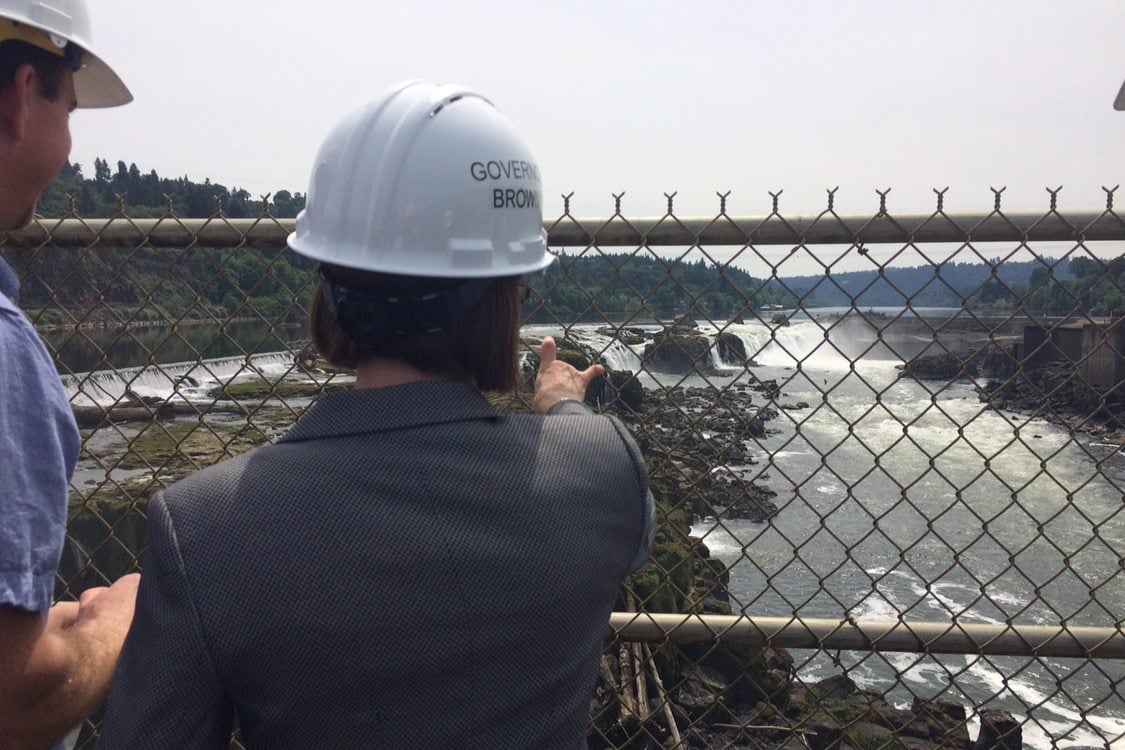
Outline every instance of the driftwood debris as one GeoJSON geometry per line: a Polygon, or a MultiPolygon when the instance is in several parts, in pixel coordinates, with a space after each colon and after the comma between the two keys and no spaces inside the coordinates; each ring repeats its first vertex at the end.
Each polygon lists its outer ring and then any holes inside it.
{"type": "Polygon", "coordinates": [[[210,404],[198,404],[185,401],[140,396],[126,388],[125,398],[111,405],[71,405],[79,428],[96,428],[108,423],[149,422],[181,415],[199,416],[206,413],[217,412],[244,413],[245,409],[236,402],[214,402],[210,404]]]}
{"type": "MultiPolygon", "coordinates": [[[[665,688],[648,645],[637,643],[622,643],[617,646],[616,659],[606,653],[602,658],[600,671],[605,692],[609,694],[617,709],[617,724],[631,737],[641,728],[648,725],[649,729],[670,738],[672,744],[665,747],[680,748],[686,747],[676,721],[672,701],[665,688]],[[654,711],[651,702],[654,698],[659,707],[654,711]],[[653,725],[664,724],[659,730],[653,725]]],[[[636,602],[632,592],[625,591],[626,611],[637,611],[636,602]]]]}

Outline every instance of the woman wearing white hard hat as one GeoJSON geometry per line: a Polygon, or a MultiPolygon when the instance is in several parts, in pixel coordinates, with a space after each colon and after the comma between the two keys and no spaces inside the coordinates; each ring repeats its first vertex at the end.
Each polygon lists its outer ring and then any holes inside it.
{"type": "Polygon", "coordinates": [[[313,341],[328,361],[356,368],[356,390],[325,394],[278,443],[196,474],[154,498],[149,505],[150,538],[135,624],[123,652],[103,732],[106,747],[224,747],[235,715],[246,747],[584,748],[587,714],[610,611],[622,580],[645,560],[651,540],[652,510],[645,467],[636,445],[615,419],[590,413],[580,399],[601,366],[579,371],[555,359],[554,341],[544,341],[533,415],[506,415],[494,409],[479,391],[511,389],[516,383],[521,277],[551,263],[542,227],[540,170],[522,138],[490,102],[466,88],[411,82],[394,88],[344,120],[326,139],[316,160],[305,209],[289,242],[293,249],[320,262],[321,282],[311,309],[313,341]]]}

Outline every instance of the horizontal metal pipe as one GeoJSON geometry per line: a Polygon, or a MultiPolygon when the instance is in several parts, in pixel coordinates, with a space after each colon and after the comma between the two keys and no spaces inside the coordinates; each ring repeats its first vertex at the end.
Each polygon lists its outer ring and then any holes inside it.
{"type": "MultiPolygon", "coordinates": [[[[970,242],[1125,241],[1125,221],[1110,212],[1085,212],[1069,214],[936,214],[838,216],[833,214],[784,218],[778,216],[698,218],[653,217],[600,219],[566,217],[546,223],[550,245],[555,248],[596,246],[605,247],[724,245],[872,244],[889,243],[970,242]]],[[[203,246],[282,245],[294,226],[294,219],[132,219],[40,219],[29,227],[0,236],[0,245],[37,246],[48,242],[60,246],[115,245],[188,246],[194,241],[203,246]]]]}
{"type": "Polygon", "coordinates": [[[867,244],[921,242],[1009,242],[1125,240],[1125,221],[1109,213],[1082,212],[1063,216],[1059,214],[936,214],[839,216],[827,213],[816,216],[729,217],[680,219],[673,217],[597,220],[564,218],[549,226],[549,244],[554,247],[597,245],[601,246],[730,245],[867,244]]]}
{"type": "Polygon", "coordinates": [[[837,650],[1028,656],[1036,657],[1125,658],[1125,633],[1120,628],[1096,627],[964,624],[948,622],[863,621],[802,618],[667,614],[614,612],[610,620],[611,635],[619,640],[661,643],[666,641],[680,644],[718,641],[759,646],[837,650]]]}
{"type": "Polygon", "coordinates": [[[185,248],[195,245],[207,247],[230,247],[245,243],[251,245],[282,246],[293,229],[294,219],[126,219],[122,218],[100,219],[67,219],[61,220],[41,219],[22,229],[8,233],[6,239],[0,234],[0,245],[25,246],[39,246],[47,243],[62,247],[83,247],[92,245],[127,246],[135,247],[144,244],[155,247],[174,247],[185,248]]]}

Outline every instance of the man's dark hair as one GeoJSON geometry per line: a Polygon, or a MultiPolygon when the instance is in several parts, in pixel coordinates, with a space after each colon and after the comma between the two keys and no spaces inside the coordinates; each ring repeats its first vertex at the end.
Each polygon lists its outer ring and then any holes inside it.
{"type": "Polygon", "coordinates": [[[51,53],[20,40],[7,40],[0,42],[0,88],[4,88],[12,83],[17,69],[24,64],[29,64],[33,67],[40,82],[40,92],[48,101],[56,101],[62,93],[64,71],[68,69],[68,64],[65,58],[51,53]]]}
{"type": "MultiPolygon", "coordinates": [[[[505,392],[514,390],[518,382],[518,354],[521,305],[518,276],[491,279],[471,309],[440,330],[374,337],[360,344],[339,327],[325,288],[326,278],[317,288],[310,308],[310,333],[313,345],[334,366],[352,368],[375,356],[400,361],[426,372],[469,381],[482,391],[505,392]]],[[[441,288],[448,293],[461,280],[445,279],[439,280],[350,271],[351,279],[362,279],[360,287],[381,294],[412,294],[441,288]]]]}

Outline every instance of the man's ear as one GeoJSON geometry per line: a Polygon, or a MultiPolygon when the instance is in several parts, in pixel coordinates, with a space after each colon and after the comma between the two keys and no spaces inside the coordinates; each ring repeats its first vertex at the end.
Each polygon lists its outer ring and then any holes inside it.
{"type": "Polygon", "coordinates": [[[0,89],[0,134],[11,141],[22,140],[26,134],[30,97],[38,93],[38,80],[34,67],[29,64],[23,64],[17,68],[11,81],[0,89]]]}

